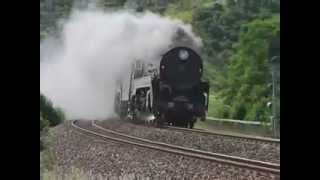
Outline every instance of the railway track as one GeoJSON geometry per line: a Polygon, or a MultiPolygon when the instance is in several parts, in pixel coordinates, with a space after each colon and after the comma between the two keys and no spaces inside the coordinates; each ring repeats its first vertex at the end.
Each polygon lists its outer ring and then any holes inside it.
{"type": "Polygon", "coordinates": [[[88,135],[95,136],[100,138],[104,140],[115,141],[115,142],[129,144],[141,147],[157,150],[173,154],[195,158],[214,162],[219,163],[226,164],[243,168],[275,174],[277,175],[280,174],[280,165],[272,163],[254,160],[221,154],[192,149],[174,145],[158,142],[136,137],[106,129],[96,124],[95,121],[87,122],[76,120],[72,121],[72,127],[88,135]]]}
{"type": "Polygon", "coordinates": [[[164,126],[164,128],[180,131],[187,132],[191,132],[203,134],[207,135],[211,135],[227,137],[237,139],[239,139],[243,141],[254,141],[262,143],[279,144],[280,144],[280,139],[269,138],[265,137],[261,137],[245,135],[234,134],[228,133],[224,133],[212,132],[204,130],[198,129],[192,129],[184,128],[169,126],[164,126]]]}

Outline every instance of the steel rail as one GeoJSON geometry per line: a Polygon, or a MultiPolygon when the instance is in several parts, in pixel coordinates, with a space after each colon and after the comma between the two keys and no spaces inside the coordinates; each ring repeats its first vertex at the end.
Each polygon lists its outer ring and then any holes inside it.
{"type": "Polygon", "coordinates": [[[135,145],[142,147],[149,148],[162,151],[191,157],[206,160],[227,164],[250,169],[276,174],[280,174],[280,165],[272,163],[248,159],[220,154],[203,151],[182,147],[164,143],[156,142],[149,140],[131,136],[113,131],[99,126],[93,120],[91,123],[92,126],[99,129],[111,134],[123,137],[130,139],[131,140],[127,140],[119,138],[108,136],[104,134],[98,133],[92,130],[89,130],[76,125],[76,120],[72,122],[72,126],[75,128],[93,135],[114,141],[135,145]],[[139,142],[132,142],[132,140],[137,141],[139,142]]]}

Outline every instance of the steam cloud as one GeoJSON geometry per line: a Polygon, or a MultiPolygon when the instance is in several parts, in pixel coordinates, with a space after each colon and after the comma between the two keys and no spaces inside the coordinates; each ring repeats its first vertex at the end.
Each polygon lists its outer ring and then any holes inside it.
{"type": "Polygon", "coordinates": [[[64,24],[60,35],[60,39],[55,39],[51,37],[44,40],[40,43],[41,54],[40,69],[40,91],[52,100],[55,105],[61,107],[66,113],[68,119],[80,118],[85,119],[103,119],[113,114],[113,102],[116,85],[116,80],[123,74],[127,74],[131,63],[136,59],[156,60],[169,47],[178,28],[182,28],[189,35],[194,39],[196,43],[201,43],[200,39],[193,35],[190,25],[186,25],[179,21],[171,20],[149,12],[138,14],[123,11],[109,12],[86,10],[73,12],[68,20],[64,24]]]}

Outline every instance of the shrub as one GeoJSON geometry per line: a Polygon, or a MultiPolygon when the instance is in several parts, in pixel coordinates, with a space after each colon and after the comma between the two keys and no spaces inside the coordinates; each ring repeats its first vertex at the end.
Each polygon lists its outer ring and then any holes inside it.
{"type": "Polygon", "coordinates": [[[61,123],[65,118],[64,111],[63,113],[62,109],[54,107],[53,106],[52,102],[43,95],[40,92],[40,112],[42,113],[42,117],[47,120],[49,121],[49,126],[55,126],[61,123]]]}

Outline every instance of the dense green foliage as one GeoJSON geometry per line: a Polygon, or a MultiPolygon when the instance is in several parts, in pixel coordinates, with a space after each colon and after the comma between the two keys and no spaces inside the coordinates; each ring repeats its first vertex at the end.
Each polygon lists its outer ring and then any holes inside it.
{"type": "Polygon", "coordinates": [[[225,88],[221,82],[226,75],[227,68],[230,62],[230,56],[234,53],[235,49],[234,45],[238,40],[241,31],[246,30],[245,24],[257,18],[270,17],[275,9],[273,4],[277,2],[270,1],[270,3],[266,3],[267,1],[260,0],[250,1],[249,0],[236,2],[232,0],[229,0],[223,5],[215,3],[200,5],[194,10],[192,23],[195,31],[203,39],[204,47],[204,52],[203,56],[205,60],[214,66],[206,66],[206,74],[212,82],[213,90],[218,90],[225,88]],[[265,4],[260,2],[265,2],[265,4]]]}
{"type": "Polygon", "coordinates": [[[243,119],[247,120],[268,121],[270,118],[271,112],[266,105],[271,99],[272,92],[270,66],[267,62],[268,45],[275,36],[276,31],[280,31],[280,0],[240,0],[236,1],[232,0],[219,1],[211,0],[198,0],[193,2],[187,1],[182,4],[177,1],[173,1],[167,8],[166,15],[171,17],[180,19],[193,25],[193,29],[203,40],[203,49],[202,56],[204,60],[205,74],[205,78],[210,80],[211,90],[209,116],[224,118],[243,119]]]}
{"type": "Polygon", "coordinates": [[[266,19],[258,18],[245,25],[246,29],[240,33],[239,41],[235,45],[235,53],[230,58],[226,79],[224,86],[226,88],[220,91],[225,103],[232,106],[230,117],[239,119],[258,120],[267,120],[270,113],[266,107],[267,102],[271,100],[272,87],[267,85],[271,83],[271,77],[269,65],[267,62],[267,57],[268,47],[272,39],[275,37],[276,33],[279,29],[279,16],[276,15],[266,19]]]}

